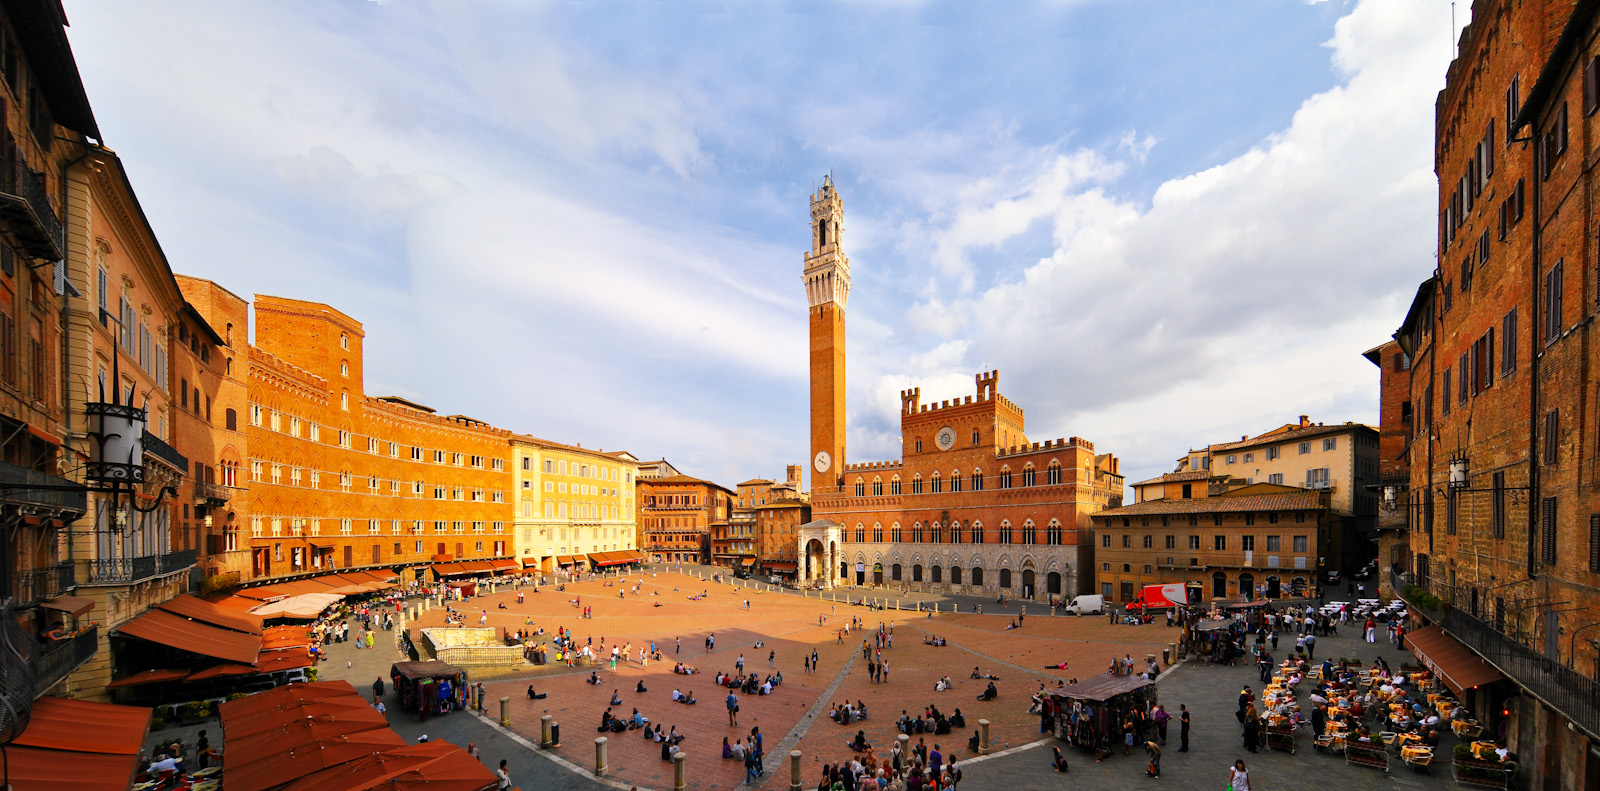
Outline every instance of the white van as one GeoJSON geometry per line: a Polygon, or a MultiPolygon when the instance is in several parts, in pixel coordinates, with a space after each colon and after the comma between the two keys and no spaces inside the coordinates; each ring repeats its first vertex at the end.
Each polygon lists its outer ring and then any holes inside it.
{"type": "Polygon", "coordinates": [[[1099,615],[1104,613],[1104,599],[1102,595],[1093,594],[1076,596],[1065,608],[1065,612],[1080,615],[1099,615]]]}

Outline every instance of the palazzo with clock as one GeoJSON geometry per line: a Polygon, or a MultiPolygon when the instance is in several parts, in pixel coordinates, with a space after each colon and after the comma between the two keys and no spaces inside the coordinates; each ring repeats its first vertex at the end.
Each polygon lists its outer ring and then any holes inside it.
{"type": "Polygon", "coordinates": [[[845,443],[845,311],[851,285],[849,261],[842,248],[842,202],[830,178],[810,198],[813,247],[806,257],[803,277],[809,304],[812,501],[813,520],[799,529],[800,582],[828,587],[841,584],[878,585],[1048,601],[1087,592],[1094,579],[1090,514],[1121,505],[1124,488],[1116,457],[1077,437],[1039,442],[1027,440],[1023,409],[999,394],[997,371],[977,374],[975,395],[939,403],[921,404],[919,387],[901,392],[902,459],[848,464],[845,443]]]}

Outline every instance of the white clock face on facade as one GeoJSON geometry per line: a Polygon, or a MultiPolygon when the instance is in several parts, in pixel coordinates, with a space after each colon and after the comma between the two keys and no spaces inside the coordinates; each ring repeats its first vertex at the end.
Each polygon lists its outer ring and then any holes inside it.
{"type": "Polygon", "coordinates": [[[940,429],[936,436],[936,441],[937,445],[940,450],[948,451],[953,447],[956,437],[955,430],[951,427],[947,426],[940,429]]]}
{"type": "Polygon", "coordinates": [[[825,472],[831,467],[831,456],[826,450],[817,452],[814,461],[814,466],[817,472],[825,472]]]}

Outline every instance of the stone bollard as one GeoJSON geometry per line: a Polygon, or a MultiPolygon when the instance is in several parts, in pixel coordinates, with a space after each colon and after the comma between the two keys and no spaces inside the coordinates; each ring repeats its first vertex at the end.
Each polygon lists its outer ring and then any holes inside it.
{"type": "Polygon", "coordinates": [[[423,611],[429,611],[431,608],[432,597],[427,597],[423,599],[422,606],[423,611]]]}
{"type": "Polygon", "coordinates": [[[798,750],[794,750],[790,752],[790,791],[801,791],[802,787],[801,770],[801,763],[802,753],[798,750]]]}
{"type": "Polygon", "coordinates": [[[511,723],[510,710],[509,704],[510,698],[503,695],[500,699],[500,724],[504,727],[509,727],[511,723]]]}
{"type": "Polygon", "coordinates": [[[541,729],[540,748],[550,749],[553,745],[552,727],[553,725],[553,716],[546,714],[541,717],[541,729]]]}
{"type": "Polygon", "coordinates": [[[682,750],[673,754],[674,774],[673,787],[673,791],[684,791],[685,787],[685,754],[682,750]]]}
{"type": "Polygon", "coordinates": [[[978,751],[980,755],[987,755],[990,751],[989,733],[990,723],[988,719],[981,719],[978,721],[979,727],[979,744],[978,751]]]}
{"type": "Polygon", "coordinates": [[[595,739],[595,771],[596,776],[604,776],[608,773],[607,758],[607,737],[602,736],[595,739]]]}
{"type": "Polygon", "coordinates": [[[901,748],[902,756],[902,762],[908,761],[911,755],[910,736],[902,733],[895,738],[901,748]]]}

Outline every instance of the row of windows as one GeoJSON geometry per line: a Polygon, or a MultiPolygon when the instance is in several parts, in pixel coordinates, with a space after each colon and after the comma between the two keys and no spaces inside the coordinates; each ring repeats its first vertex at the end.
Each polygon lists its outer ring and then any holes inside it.
{"type": "MultiPolygon", "coordinates": [[[[944,491],[947,482],[949,492],[961,492],[964,486],[973,491],[982,491],[985,487],[985,474],[980,470],[976,470],[965,479],[959,470],[953,472],[946,482],[938,472],[934,472],[928,482],[927,492],[938,493],[944,491]]],[[[1046,485],[1056,485],[1062,483],[1062,467],[1054,462],[1046,470],[1046,485]]],[[[1036,486],[1036,470],[1030,465],[1022,471],[1020,484],[1024,487],[1036,486]]],[[[998,478],[998,489],[1008,489],[1013,487],[1012,471],[1007,468],[1000,472],[998,478]]],[[[919,472],[911,481],[911,494],[924,494],[924,482],[919,472]]],[[[855,497],[867,496],[867,482],[859,476],[855,482],[855,497]]],[[[889,483],[889,492],[892,496],[901,494],[901,479],[896,475],[889,483]]],[[[876,479],[870,484],[873,496],[881,496],[884,492],[884,481],[876,479]]]]}
{"type": "MultiPolygon", "coordinates": [[[[947,526],[935,521],[929,523],[926,530],[921,522],[913,523],[910,532],[910,542],[915,543],[947,543],[956,544],[969,543],[978,544],[987,543],[985,528],[981,521],[972,521],[965,526],[958,520],[954,520],[947,526]]],[[[858,522],[853,532],[854,542],[861,542],[884,543],[885,531],[881,523],[874,523],[869,533],[865,525],[858,522]]],[[[1053,520],[1044,528],[1045,545],[1062,545],[1063,532],[1058,520],[1053,520]]],[[[1033,520],[1027,520],[1020,530],[1020,544],[1037,545],[1039,534],[1033,520]]],[[[1005,544],[1016,543],[1011,522],[1007,519],[998,527],[996,543],[1005,544]]],[[[905,541],[905,532],[897,521],[888,528],[889,541],[898,543],[905,541]]],[[[847,541],[852,539],[852,531],[844,531],[841,536],[847,541]]]]}
{"type": "MultiPolygon", "coordinates": [[[[1266,512],[1261,514],[1253,513],[1244,513],[1243,518],[1246,525],[1254,525],[1258,518],[1264,518],[1267,524],[1277,524],[1281,518],[1288,518],[1288,512],[1266,512]]],[[[1298,511],[1293,513],[1293,522],[1298,523],[1306,523],[1308,514],[1304,511],[1298,511]]],[[[1196,527],[1199,523],[1199,516],[1195,514],[1190,514],[1185,517],[1188,525],[1196,527]]],[[[1224,521],[1224,514],[1213,514],[1211,518],[1212,525],[1221,526],[1224,521]]],[[[1176,517],[1164,516],[1157,517],[1162,527],[1169,526],[1176,517]]],[[[1140,517],[1141,526],[1148,527],[1152,525],[1152,517],[1140,517]]],[[[1121,517],[1122,527],[1132,527],[1132,517],[1121,517]]]]}
{"type": "MultiPolygon", "coordinates": [[[[617,520],[620,513],[618,506],[611,504],[558,501],[546,500],[543,504],[543,517],[548,518],[605,519],[617,520]]],[[[523,518],[535,518],[535,507],[532,501],[523,501],[520,512],[523,518]]]]}
{"type": "Polygon", "coordinates": [[[357,520],[347,518],[337,519],[337,529],[329,525],[330,532],[323,532],[324,522],[332,523],[336,520],[302,517],[251,516],[251,534],[255,537],[342,535],[356,535],[358,530],[367,535],[423,535],[428,533],[430,527],[434,534],[452,533],[463,534],[469,531],[476,534],[505,532],[505,523],[498,521],[491,522],[479,521],[468,522],[458,521],[384,520],[375,519],[357,520]]]}
{"type": "MultiPolygon", "coordinates": [[[[305,555],[305,547],[291,546],[289,555],[293,568],[303,568],[307,566],[305,555]]],[[[278,543],[273,545],[273,560],[280,562],[285,560],[284,544],[278,543]]],[[[380,546],[374,545],[371,549],[372,564],[378,564],[382,562],[380,546]]],[[[505,541],[493,541],[495,556],[505,556],[505,541]]],[[[394,542],[392,546],[392,555],[398,556],[406,554],[402,542],[394,542]]],[[[422,540],[416,540],[414,552],[419,555],[427,553],[422,540]]],[[[476,541],[474,551],[481,554],[485,551],[485,541],[476,541]]],[[[314,555],[311,559],[311,567],[321,567],[321,555],[314,555]]],[[[439,554],[443,554],[444,544],[438,544],[439,554]]],[[[461,554],[462,545],[457,543],[457,554],[461,554]]]]}
{"type": "MultiPolygon", "coordinates": [[[[1291,552],[1304,553],[1308,551],[1309,535],[1293,535],[1291,552]]],[[[1263,536],[1265,552],[1281,552],[1281,536],[1277,535],[1263,536]]],[[[1253,535],[1240,535],[1241,551],[1253,552],[1257,550],[1257,536],[1253,535]]],[[[1228,535],[1212,535],[1214,551],[1228,551],[1228,535]]],[[[1201,535],[1186,535],[1186,549],[1197,550],[1201,549],[1201,535]]],[[[1162,537],[1165,549],[1177,549],[1178,536],[1169,534],[1162,537]]],[[[1153,549],[1155,537],[1149,533],[1140,537],[1141,549],[1153,549]]],[[[1120,534],[1120,548],[1133,548],[1134,535],[1120,534]]],[[[1101,533],[1101,544],[1102,548],[1113,548],[1113,536],[1108,533],[1101,533]]]]}
{"type": "MultiPolygon", "coordinates": [[[[321,443],[321,425],[292,415],[268,409],[258,404],[250,404],[250,425],[258,427],[268,427],[272,430],[321,443]]],[[[435,449],[431,453],[431,461],[435,464],[505,471],[504,459],[479,455],[458,453],[435,449]]],[[[366,443],[366,452],[374,454],[386,454],[392,458],[401,458],[401,447],[408,447],[410,460],[421,462],[430,460],[428,450],[420,446],[403,446],[397,443],[368,437],[366,443]]],[[[353,449],[357,435],[345,430],[336,430],[336,443],[339,448],[353,449]]]]}
{"type": "MultiPolygon", "coordinates": [[[[555,474],[614,481],[619,480],[619,472],[616,468],[565,460],[548,458],[541,461],[542,472],[546,474],[555,474]]],[[[521,468],[525,471],[532,470],[533,458],[523,456],[521,468]]],[[[632,473],[623,473],[623,477],[630,485],[632,481],[632,473]]]]}
{"type": "Polygon", "coordinates": [[[346,471],[334,472],[273,463],[260,460],[251,460],[251,481],[283,485],[287,476],[287,485],[322,489],[322,477],[324,473],[337,481],[338,491],[350,493],[360,488],[364,494],[379,494],[386,482],[389,495],[398,496],[407,493],[417,497],[426,497],[431,493],[431,499],[473,502],[506,503],[506,492],[502,490],[487,490],[479,488],[451,487],[436,484],[431,486],[420,480],[407,482],[370,476],[359,476],[346,471]]]}
{"type": "MultiPolygon", "coordinates": [[[[565,494],[569,493],[591,496],[618,496],[619,490],[615,488],[573,483],[569,485],[567,482],[544,481],[543,490],[548,493],[556,493],[565,494]]],[[[532,489],[532,481],[524,480],[521,485],[524,490],[532,489]]]]}
{"type": "MultiPolygon", "coordinates": [[[[1338,437],[1328,437],[1320,440],[1320,449],[1325,452],[1338,450],[1338,437]]],[[[1263,453],[1265,460],[1274,460],[1281,457],[1281,447],[1272,446],[1264,449],[1263,453]]],[[[1313,441],[1306,441],[1297,443],[1297,450],[1299,455],[1305,455],[1311,453],[1313,449],[1313,441]]],[[[1239,462],[1239,454],[1227,454],[1225,458],[1225,463],[1231,465],[1239,462]]],[[[1254,463],[1255,452],[1242,453],[1242,463],[1254,463]]]]}

